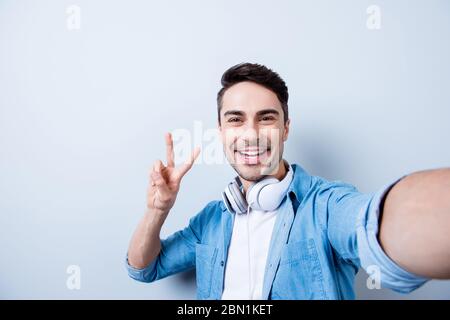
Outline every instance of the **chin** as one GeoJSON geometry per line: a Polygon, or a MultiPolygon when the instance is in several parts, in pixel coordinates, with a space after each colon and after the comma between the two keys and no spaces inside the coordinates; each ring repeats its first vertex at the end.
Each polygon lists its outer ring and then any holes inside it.
{"type": "Polygon", "coordinates": [[[248,181],[256,181],[260,180],[271,173],[270,167],[263,164],[256,164],[252,165],[244,164],[239,164],[237,165],[232,165],[232,166],[236,172],[237,172],[240,177],[248,181]]]}
{"type": "Polygon", "coordinates": [[[248,167],[244,165],[240,165],[236,167],[233,167],[240,177],[248,181],[257,181],[263,178],[264,176],[261,172],[260,166],[256,165],[250,166],[253,168],[246,168],[248,167]]]}

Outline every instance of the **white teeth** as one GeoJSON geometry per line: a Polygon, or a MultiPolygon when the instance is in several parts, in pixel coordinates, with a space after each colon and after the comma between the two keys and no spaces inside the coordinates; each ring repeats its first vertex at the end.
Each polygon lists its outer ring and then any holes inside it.
{"type": "Polygon", "coordinates": [[[240,154],[243,155],[247,156],[252,157],[258,156],[265,153],[268,150],[263,150],[265,151],[251,151],[243,152],[239,151],[240,154]]]}

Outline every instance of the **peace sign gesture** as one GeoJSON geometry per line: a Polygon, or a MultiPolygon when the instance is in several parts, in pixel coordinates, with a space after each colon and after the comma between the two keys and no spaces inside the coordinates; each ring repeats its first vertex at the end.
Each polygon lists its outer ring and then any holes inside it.
{"type": "Polygon", "coordinates": [[[157,160],[150,171],[150,183],[147,194],[147,208],[158,214],[166,215],[174,205],[181,181],[184,176],[191,168],[200,151],[199,147],[195,148],[187,162],[175,168],[172,134],[166,133],[165,138],[166,144],[167,164],[165,167],[161,160],[157,160]]]}

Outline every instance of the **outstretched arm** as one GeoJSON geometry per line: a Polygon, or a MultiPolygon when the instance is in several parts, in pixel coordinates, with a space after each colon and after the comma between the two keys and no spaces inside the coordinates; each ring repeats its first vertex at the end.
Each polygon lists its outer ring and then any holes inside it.
{"type": "Polygon", "coordinates": [[[394,185],[385,198],[380,224],[379,240],[382,247],[390,258],[403,268],[415,274],[429,278],[450,279],[450,168],[416,172],[407,176],[394,185]]]}

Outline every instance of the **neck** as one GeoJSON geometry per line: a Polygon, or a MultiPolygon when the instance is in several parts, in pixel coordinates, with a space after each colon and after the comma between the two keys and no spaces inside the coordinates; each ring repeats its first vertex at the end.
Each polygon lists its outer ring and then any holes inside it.
{"type": "MultiPolygon", "coordinates": [[[[281,160],[276,171],[268,175],[274,177],[281,181],[286,175],[287,171],[284,161],[285,160],[281,160]]],[[[256,182],[246,180],[241,177],[240,178],[240,179],[242,183],[244,191],[245,192],[247,191],[250,186],[251,185],[256,182]]]]}

